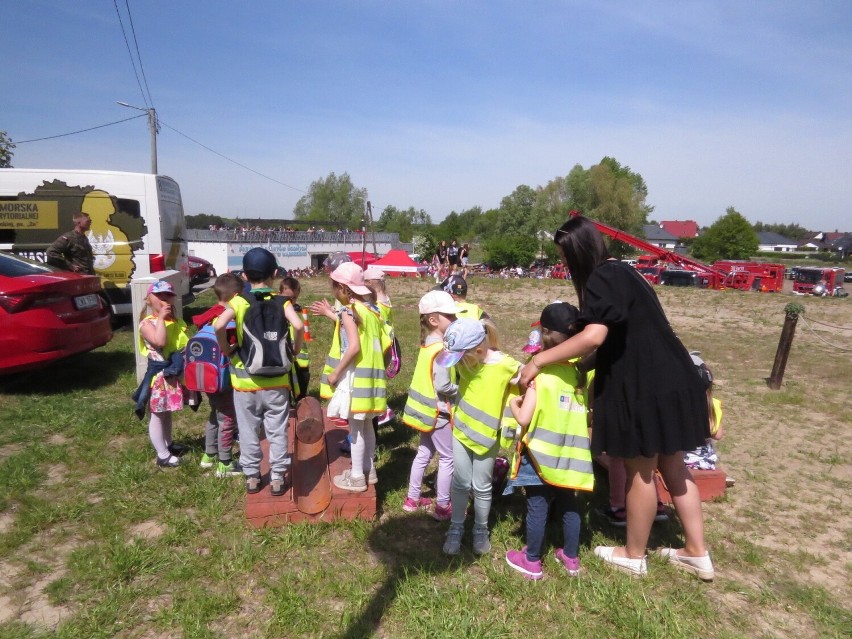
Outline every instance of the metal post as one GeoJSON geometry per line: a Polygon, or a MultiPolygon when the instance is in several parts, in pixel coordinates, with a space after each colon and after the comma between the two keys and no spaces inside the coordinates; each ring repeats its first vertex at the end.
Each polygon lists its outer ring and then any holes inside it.
{"type": "Polygon", "coordinates": [[[771,390],[779,390],[781,386],[799,315],[804,313],[805,309],[801,304],[795,303],[790,303],[785,306],[785,320],[778,346],[772,371],[768,383],[771,390]]]}
{"type": "Polygon", "coordinates": [[[149,126],[151,137],[151,170],[152,174],[157,175],[158,173],[157,147],[157,137],[158,129],[156,113],[155,109],[153,107],[148,110],[149,126]]]}

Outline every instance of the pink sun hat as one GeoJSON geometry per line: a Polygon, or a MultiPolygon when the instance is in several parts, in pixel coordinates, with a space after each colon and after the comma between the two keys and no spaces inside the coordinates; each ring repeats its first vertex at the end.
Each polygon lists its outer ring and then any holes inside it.
{"type": "Polygon", "coordinates": [[[369,295],[373,293],[365,284],[364,273],[362,268],[353,262],[344,262],[333,271],[330,276],[332,280],[346,286],[355,293],[359,295],[369,295]]]}

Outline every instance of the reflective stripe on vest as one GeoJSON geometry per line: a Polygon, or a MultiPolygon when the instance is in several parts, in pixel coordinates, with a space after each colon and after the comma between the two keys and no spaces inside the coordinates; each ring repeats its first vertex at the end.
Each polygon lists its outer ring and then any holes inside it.
{"type": "Polygon", "coordinates": [[[403,423],[422,432],[433,432],[439,413],[437,395],[434,388],[433,372],[434,360],[444,347],[441,341],[427,346],[421,346],[404,409],[403,423]]]}
{"type": "Polygon", "coordinates": [[[509,412],[507,418],[506,403],[510,380],[517,374],[521,364],[507,354],[500,361],[493,364],[482,364],[472,370],[464,367],[460,367],[460,401],[453,413],[454,436],[469,449],[476,454],[484,454],[493,448],[498,438],[501,422],[507,425],[514,420],[509,412]]]}
{"type": "MultiPolygon", "coordinates": [[[[358,316],[360,320],[358,331],[360,351],[354,362],[354,374],[350,408],[350,413],[384,413],[387,407],[387,382],[381,343],[382,321],[377,313],[373,312],[361,303],[356,301],[350,307],[358,316]]],[[[341,354],[340,331],[343,329],[338,316],[330,350],[324,366],[320,382],[320,396],[326,400],[332,397],[334,390],[328,383],[328,377],[340,363],[341,354]]]]}
{"type": "Polygon", "coordinates": [[[535,380],[536,406],[531,422],[522,440],[518,444],[512,466],[511,477],[516,476],[520,461],[521,451],[525,445],[530,459],[544,482],[556,486],[588,491],[594,490],[594,478],[587,422],[587,398],[581,390],[577,390],[578,374],[575,366],[571,364],[553,364],[543,368],[535,380]]]}
{"type": "MultiPolygon", "coordinates": [[[[235,391],[246,392],[276,388],[290,388],[289,374],[273,377],[252,376],[246,372],[244,364],[237,349],[230,357],[230,371],[232,386],[235,391]]],[[[243,339],[243,326],[245,315],[248,310],[250,303],[238,294],[229,303],[235,314],[237,341],[238,345],[242,345],[243,339]]],[[[284,303],[285,307],[292,302],[288,301],[284,303]]],[[[274,294],[270,289],[269,291],[270,296],[274,294]]]]}

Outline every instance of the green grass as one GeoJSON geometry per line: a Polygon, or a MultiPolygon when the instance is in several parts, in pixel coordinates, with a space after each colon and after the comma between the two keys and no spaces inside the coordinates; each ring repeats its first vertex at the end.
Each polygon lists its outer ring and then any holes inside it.
{"type": "MultiPolygon", "coordinates": [[[[649,577],[640,581],[608,570],[591,555],[593,545],[622,543],[624,532],[609,526],[594,510],[607,499],[604,477],[592,495],[583,496],[582,576],[575,580],[560,572],[551,554],[561,535],[555,526],[548,531],[544,581],[527,583],[505,565],[502,554],[523,544],[523,499],[518,496],[494,500],[491,556],[447,558],[440,551],[446,524],[400,511],[417,437],[398,423],[380,428],[377,453],[379,514],[375,522],[339,522],[254,530],[245,525],[240,479],[218,480],[196,467],[203,448],[204,412],[181,411],[175,418],[176,439],[191,446],[190,463],[172,473],[156,470],[145,424],[133,417],[129,396],[135,386],[132,331],[120,330],[107,347],[38,372],[0,381],[0,595],[12,611],[0,625],[2,639],[122,637],[517,637],[521,636],[638,637],[849,636],[850,514],[847,501],[851,468],[833,429],[847,423],[848,364],[799,339],[793,348],[783,391],[771,393],[764,384],[777,342],[785,298],[732,292],[664,290],[660,296],[683,340],[715,364],[730,431],[721,452],[739,484],[725,499],[705,505],[708,538],[719,573],[714,585],[701,583],[652,557],[649,577]],[[35,599],[68,611],[56,628],[21,619],[35,599]],[[841,574],[830,589],[808,571],[841,574]],[[808,552],[810,534],[824,540],[825,553],[808,552]],[[808,489],[807,511],[795,504],[803,489],[808,489]],[[834,518],[815,521],[813,513],[832,510],[834,518]],[[784,620],[775,629],[761,618],[784,620]],[[813,402],[817,385],[823,402],[813,402]]],[[[503,348],[517,357],[542,306],[554,299],[577,300],[564,282],[474,279],[470,298],[485,307],[500,327],[503,348]]],[[[430,283],[394,280],[389,283],[404,355],[402,372],[389,385],[390,404],[401,411],[418,343],[416,304],[430,283]]],[[[314,392],[331,335],[331,322],[312,317],[312,385],[314,392]]],[[[652,546],[682,543],[680,526],[674,521],[654,528],[652,546]]],[[[852,324],[849,306],[809,306],[836,324],[852,324]]],[[[327,279],[304,281],[304,304],[329,294],[327,279]]],[[[206,292],[188,313],[214,303],[206,292]]]]}

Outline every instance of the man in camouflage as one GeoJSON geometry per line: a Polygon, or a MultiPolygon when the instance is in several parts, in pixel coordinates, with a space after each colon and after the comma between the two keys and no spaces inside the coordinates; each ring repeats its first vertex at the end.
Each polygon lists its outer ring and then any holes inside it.
{"type": "Polygon", "coordinates": [[[48,264],[67,270],[83,274],[95,275],[93,249],[86,234],[91,225],[91,219],[88,214],[81,212],[73,215],[74,229],[61,235],[47,250],[47,260],[48,264]]]}

